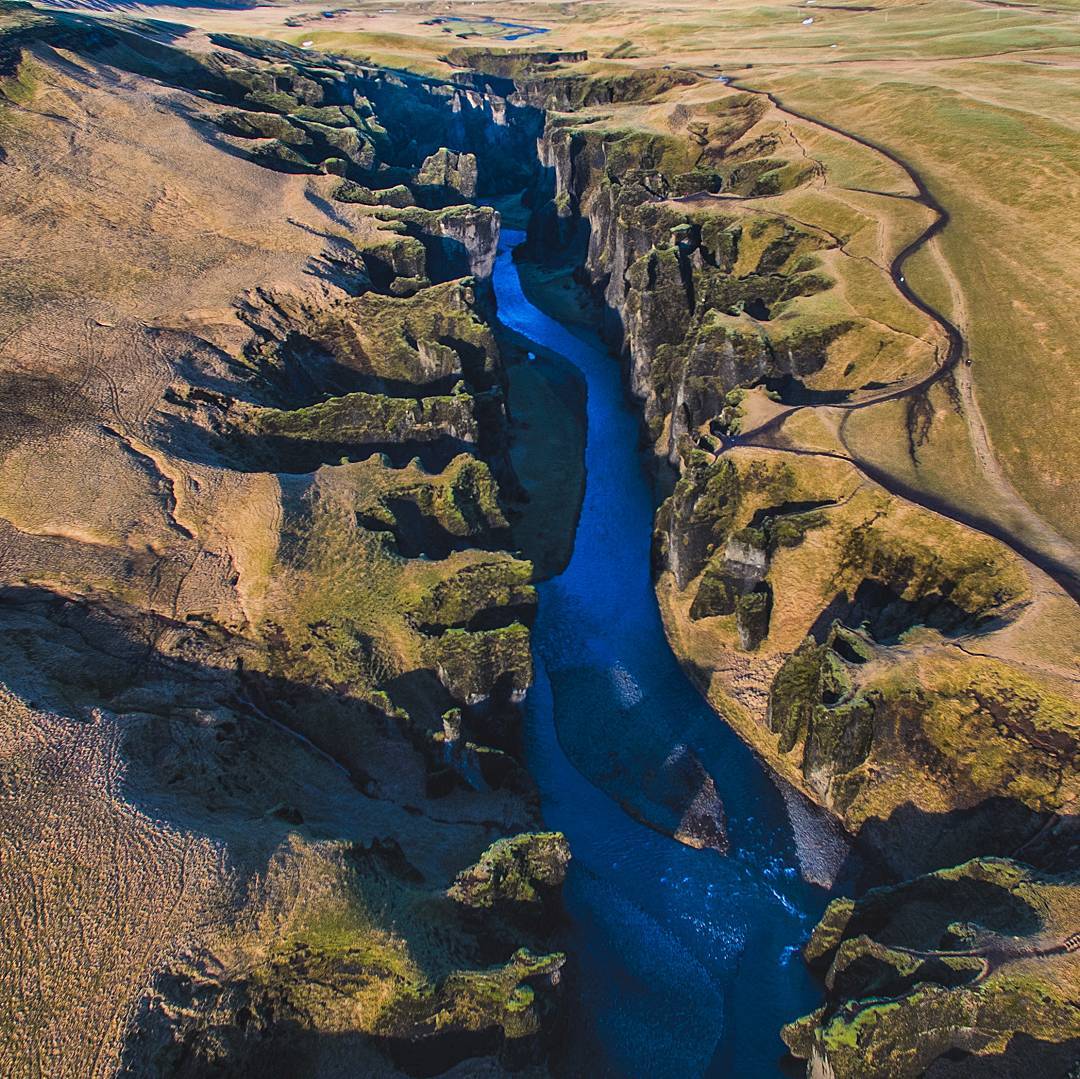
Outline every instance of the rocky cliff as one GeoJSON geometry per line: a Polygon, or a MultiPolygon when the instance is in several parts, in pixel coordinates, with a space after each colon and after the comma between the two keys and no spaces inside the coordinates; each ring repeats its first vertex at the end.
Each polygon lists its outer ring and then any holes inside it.
{"type": "MultiPolygon", "coordinates": [[[[599,108],[554,77],[546,91],[522,81],[521,96],[550,104],[540,154],[545,170],[534,191],[529,256],[539,261],[578,260],[578,278],[595,296],[607,336],[621,356],[655,456],[662,495],[654,540],[657,589],[670,642],[719,713],[786,779],[839,817],[885,880],[941,870],[981,855],[1014,855],[1052,872],[1066,865],[1073,849],[1080,711],[1071,674],[1047,659],[1032,636],[1051,601],[1062,633],[1077,640],[1078,613],[1064,591],[1009,546],[920,501],[918,492],[890,488],[843,441],[846,417],[885,398],[907,409],[910,454],[918,454],[921,426],[933,422],[921,393],[948,374],[949,323],[900,294],[895,247],[874,251],[859,239],[872,224],[869,208],[827,173],[805,142],[837,134],[794,124],[763,95],[712,86],[689,95],[644,76],[618,109],[599,108]]],[[[881,1074],[915,1075],[958,1058],[995,1060],[1007,1051],[1064,1060],[1078,1030],[1076,1009],[1060,1000],[1049,1045],[1025,1043],[1026,1005],[986,985],[956,1001],[957,1017],[988,1004],[978,1037],[922,1033],[935,1025],[919,1007],[954,1006],[950,978],[905,958],[903,985],[860,989],[837,977],[827,1011],[805,1020],[789,1041],[815,1075],[863,1075],[868,1052],[881,1074]],[[897,1020],[892,1026],[855,1002],[860,995],[897,1020]]],[[[1063,921],[1040,969],[1059,988],[1071,975],[1062,948],[1063,921]]],[[[978,919],[961,888],[952,917],[978,919]]],[[[1075,902],[1075,881],[1054,881],[1065,903],[1075,902]]],[[[916,905],[914,888],[894,893],[897,906],[916,905]]]]}
{"type": "Polygon", "coordinates": [[[1074,931],[1077,888],[1076,874],[1052,875],[1014,861],[982,858],[893,886],[872,890],[857,901],[834,900],[806,946],[808,961],[826,977],[827,1001],[821,1010],[786,1027],[783,1036],[796,1056],[808,1059],[808,1075],[862,1076],[868,1073],[901,1076],[1022,1075],[1068,1076],[1080,1048],[1076,1025],[1077,940],[1074,931]]]}
{"type": "Polygon", "coordinates": [[[492,328],[488,276],[498,238],[499,215],[464,198],[509,189],[535,112],[488,92],[401,76],[245,38],[174,37],[135,22],[126,28],[0,4],[0,228],[6,257],[0,270],[0,534],[3,774],[0,921],[20,930],[2,951],[7,1009],[19,1018],[0,1033],[7,1073],[94,1074],[433,1074],[470,1059],[477,1068],[544,1068],[558,1021],[563,955],[552,947],[568,853],[563,837],[539,832],[533,787],[520,762],[520,700],[532,677],[529,630],[535,606],[532,563],[512,552],[525,492],[512,467],[507,368],[492,328]]]}

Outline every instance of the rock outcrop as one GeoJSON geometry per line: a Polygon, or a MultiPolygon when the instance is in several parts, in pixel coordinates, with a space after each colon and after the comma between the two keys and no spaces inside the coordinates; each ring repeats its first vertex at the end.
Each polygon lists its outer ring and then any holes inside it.
{"type": "Polygon", "coordinates": [[[0,428],[0,732],[5,762],[0,861],[13,868],[0,892],[3,922],[22,926],[18,946],[0,950],[6,998],[23,1020],[3,1035],[3,1059],[16,1074],[48,1055],[72,1073],[152,1075],[286,1073],[416,1074],[456,1067],[543,1070],[560,1010],[562,954],[551,948],[568,851],[563,838],[540,833],[535,792],[520,760],[520,700],[530,682],[534,566],[509,552],[525,495],[511,463],[507,373],[491,322],[490,274],[499,233],[499,214],[464,200],[524,186],[537,112],[490,91],[406,76],[251,38],[164,39],[149,29],[0,3],[0,234],[20,276],[0,275],[0,388],[7,405],[0,428]],[[27,232],[27,213],[53,223],[27,232]]]}
{"type": "Polygon", "coordinates": [[[558,891],[564,880],[570,856],[569,847],[562,833],[534,833],[500,840],[487,849],[476,864],[460,873],[448,892],[450,898],[468,908],[480,911],[491,910],[510,918],[540,919],[551,916],[553,907],[558,906],[558,891]]]}
{"type": "Polygon", "coordinates": [[[417,173],[416,182],[421,185],[446,188],[467,199],[475,198],[477,183],[477,166],[475,154],[469,153],[458,153],[443,147],[426,158],[417,173]]]}
{"type": "Polygon", "coordinates": [[[822,1009],[786,1027],[783,1036],[794,1055],[808,1060],[808,1074],[858,1077],[870,1073],[894,1076],[1024,1074],[1068,1075],[1080,1046],[1080,1015],[1074,991],[1080,965],[1074,932],[1076,877],[1041,874],[1018,862],[981,858],[892,887],[875,889],[856,901],[834,900],[805,948],[808,962],[825,973],[827,1001],[822,1009]]]}

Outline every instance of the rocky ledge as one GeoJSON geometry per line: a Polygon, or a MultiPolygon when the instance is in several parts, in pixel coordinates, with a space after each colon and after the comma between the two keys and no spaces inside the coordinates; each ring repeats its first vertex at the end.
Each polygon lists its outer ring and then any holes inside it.
{"type": "Polygon", "coordinates": [[[545,1071],[560,1013],[559,890],[570,854],[562,836],[540,832],[534,787],[520,762],[520,701],[530,682],[535,570],[517,530],[528,499],[509,452],[524,430],[509,412],[507,364],[492,327],[489,277],[499,234],[499,214],[469,200],[519,189],[539,115],[494,93],[401,75],[245,37],[163,36],[149,24],[120,25],[0,3],[0,132],[4,249],[21,255],[19,279],[0,275],[4,418],[0,435],[0,535],[5,822],[0,859],[23,867],[0,888],[1,920],[23,926],[20,944],[0,957],[12,999],[35,999],[3,1042],[14,1070],[52,1053],[75,1075],[110,1067],[132,1075],[429,1074],[457,1066],[545,1071]],[[56,227],[26,234],[26,213],[45,213],[56,227]]]}

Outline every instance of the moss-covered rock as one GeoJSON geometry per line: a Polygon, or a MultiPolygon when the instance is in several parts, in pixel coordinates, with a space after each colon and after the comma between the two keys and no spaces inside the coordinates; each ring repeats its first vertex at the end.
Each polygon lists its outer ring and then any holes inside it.
{"type": "Polygon", "coordinates": [[[476,156],[472,153],[454,151],[442,147],[425,159],[416,174],[416,184],[445,188],[458,194],[467,200],[476,196],[478,171],[476,156]]]}
{"type": "Polygon", "coordinates": [[[402,184],[383,189],[374,189],[346,179],[335,191],[334,198],[344,202],[375,206],[388,206],[398,208],[403,208],[415,205],[415,199],[409,188],[402,184]]]}
{"type": "Polygon", "coordinates": [[[291,173],[315,173],[319,171],[318,166],[309,161],[291,145],[277,139],[274,139],[267,143],[261,144],[250,151],[251,157],[259,164],[277,171],[291,173]]]}
{"type": "Polygon", "coordinates": [[[771,593],[765,589],[741,594],[736,601],[735,608],[736,624],[741,648],[746,651],[754,651],[768,635],[771,606],[771,593]]]}
{"type": "MultiPolygon", "coordinates": [[[[1080,713],[1061,698],[999,662],[980,658],[914,662],[868,678],[864,670],[874,653],[866,637],[835,623],[821,646],[809,637],[786,660],[772,681],[767,714],[768,727],[777,734],[779,753],[798,752],[801,771],[818,796],[857,828],[870,816],[886,819],[900,803],[916,798],[930,805],[976,806],[995,796],[1005,796],[1036,813],[1061,805],[1077,782],[1075,768],[1068,762],[1080,735],[1080,713]]],[[[918,844],[913,833],[905,840],[918,844]]]]}
{"type": "Polygon", "coordinates": [[[465,704],[474,705],[487,701],[494,696],[504,700],[519,701],[532,681],[532,662],[528,628],[518,622],[508,626],[489,630],[470,631],[462,629],[450,629],[429,642],[427,653],[442,682],[455,698],[465,704]]]}
{"type": "Polygon", "coordinates": [[[683,588],[700,573],[706,562],[716,550],[725,544],[735,519],[741,493],[738,474],[734,462],[723,458],[715,462],[702,452],[689,457],[673,493],[658,515],[657,547],[658,555],[673,573],[679,587],[683,588]]]}
{"type": "Polygon", "coordinates": [[[450,628],[495,628],[487,623],[502,621],[531,621],[536,601],[536,592],[530,581],[532,570],[531,563],[501,558],[465,566],[452,576],[438,582],[432,590],[426,593],[416,607],[413,617],[425,631],[438,633],[450,628]]]}
{"type": "Polygon", "coordinates": [[[431,441],[446,438],[465,444],[478,442],[479,429],[474,410],[474,399],[467,394],[445,395],[416,400],[356,392],[297,410],[262,409],[253,412],[247,423],[254,435],[303,444],[313,443],[344,447],[431,441]]]}
{"type": "Polygon", "coordinates": [[[981,859],[893,886],[871,890],[861,900],[834,900],[807,945],[806,956],[815,966],[828,965],[826,1006],[785,1028],[784,1039],[794,1054],[843,1079],[868,1073],[905,1077],[923,1075],[934,1062],[963,1057],[973,1068],[979,1058],[1004,1056],[1018,1033],[1039,1041],[1024,1045],[1027,1066],[1060,1059],[1054,1048],[1080,1037],[1080,1009],[1071,990],[1080,962],[1064,945],[1075,913],[1075,878],[1042,875],[1019,863],[996,859],[981,859]],[[950,928],[958,918],[974,928],[964,946],[957,949],[950,928]]]}
{"type": "Polygon", "coordinates": [[[487,849],[476,864],[458,875],[447,894],[455,901],[474,910],[488,910],[518,916],[539,917],[556,901],[570,858],[570,849],[565,837],[560,832],[541,832],[520,835],[499,840],[487,849]]]}

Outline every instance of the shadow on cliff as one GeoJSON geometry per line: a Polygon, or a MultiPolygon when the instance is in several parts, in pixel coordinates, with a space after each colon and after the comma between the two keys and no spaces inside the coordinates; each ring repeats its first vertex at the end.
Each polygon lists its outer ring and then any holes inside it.
{"type": "MultiPolygon", "coordinates": [[[[335,767],[364,798],[406,803],[468,789],[466,780],[446,783],[446,761],[432,744],[431,733],[442,730],[442,713],[456,706],[463,711],[463,736],[480,742],[503,731],[505,749],[512,749],[520,716],[506,693],[493,686],[490,700],[472,707],[462,706],[445,688],[433,670],[422,668],[387,678],[385,710],[349,694],[347,685],[309,684],[249,667],[246,655],[275,656],[274,628],[264,646],[228,635],[212,623],[179,622],[126,607],[65,596],[42,587],[22,586],[0,589],[0,621],[4,683],[32,706],[84,723],[96,708],[137,717],[147,735],[135,748],[149,754],[146,766],[160,771],[157,785],[168,794],[159,806],[146,802],[143,809],[156,819],[167,819],[179,803],[250,813],[252,798],[273,813],[278,800],[241,775],[250,756],[247,740],[272,727],[292,751],[300,743],[335,767]],[[191,744],[168,746],[171,727],[191,744]],[[438,773],[438,791],[429,781],[438,773]],[[410,749],[408,769],[401,764],[410,749]]],[[[522,767],[502,751],[504,786],[534,800],[534,789],[522,767]]],[[[373,650],[374,642],[357,635],[354,651],[373,650]]],[[[283,819],[300,825],[305,814],[291,811],[283,819]]],[[[496,821],[475,823],[496,828],[496,821]]]]}
{"type": "MultiPolygon", "coordinates": [[[[210,1063],[185,1047],[169,1063],[169,1079],[351,1079],[368,1074],[385,1074],[388,1063],[399,1073],[419,1079],[444,1076],[501,1075],[520,1071],[559,1051],[558,1023],[550,1030],[520,1038],[509,1038],[497,1027],[473,1032],[461,1031],[436,1033],[421,1040],[367,1036],[361,1034],[317,1032],[290,1018],[276,1020],[272,1032],[260,1038],[242,1062],[234,1058],[224,1063],[210,1063]]],[[[130,1064],[118,1073],[127,1079],[145,1075],[130,1064]]]]}
{"type": "Polygon", "coordinates": [[[1072,1079],[1077,1073],[1077,1063],[1080,1059],[1080,1038],[1073,1038],[1060,1042],[1044,1041],[1024,1033],[1017,1033],[1011,1037],[1002,1053],[988,1055],[977,1055],[958,1049],[950,1051],[931,1064],[924,1074],[924,1079],[1031,1079],[1037,1075],[1040,1079],[1072,1079]]]}
{"type": "Polygon", "coordinates": [[[373,439],[368,441],[318,439],[302,434],[295,436],[252,433],[231,429],[220,434],[181,416],[167,415],[161,418],[160,426],[169,454],[192,463],[222,467],[241,472],[307,474],[314,472],[324,465],[336,465],[346,461],[361,461],[381,454],[390,468],[402,469],[416,458],[427,473],[435,475],[444,471],[453,459],[463,453],[476,454],[476,444],[448,435],[442,435],[427,441],[410,439],[399,441],[373,439]]]}
{"type": "Polygon", "coordinates": [[[863,826],[853,844],[852,861],[842,869],[839,879],[853,879],[861,889],[883,883],[890,883],[959,864],[979,856],[1011,857],[1048,872],[1063,872],[1076,865],[1080,856],[1080,816],[1036,812],[1014,799],[996,795],[970,807],[932,814],[908,802],[898,807],[886,818],[871,818],[863,826]]]}
{"type": "Polygon", "coordinates": [[[867,577],[854,590],[839,592],[821,612],[809,630],[809,634],[820,644],[826,640],[834,623],[838,621],[846,627],[859,627],[866,632],[879,644],[897,644],[904,633],[912,629],[926,627],[937,630],[948,637],[975,632],[990,632],[1007,624],[1006,619],[973,615],[939,592],[933,592],[916,600],[908,600],[881,581],[867,577]]]}

